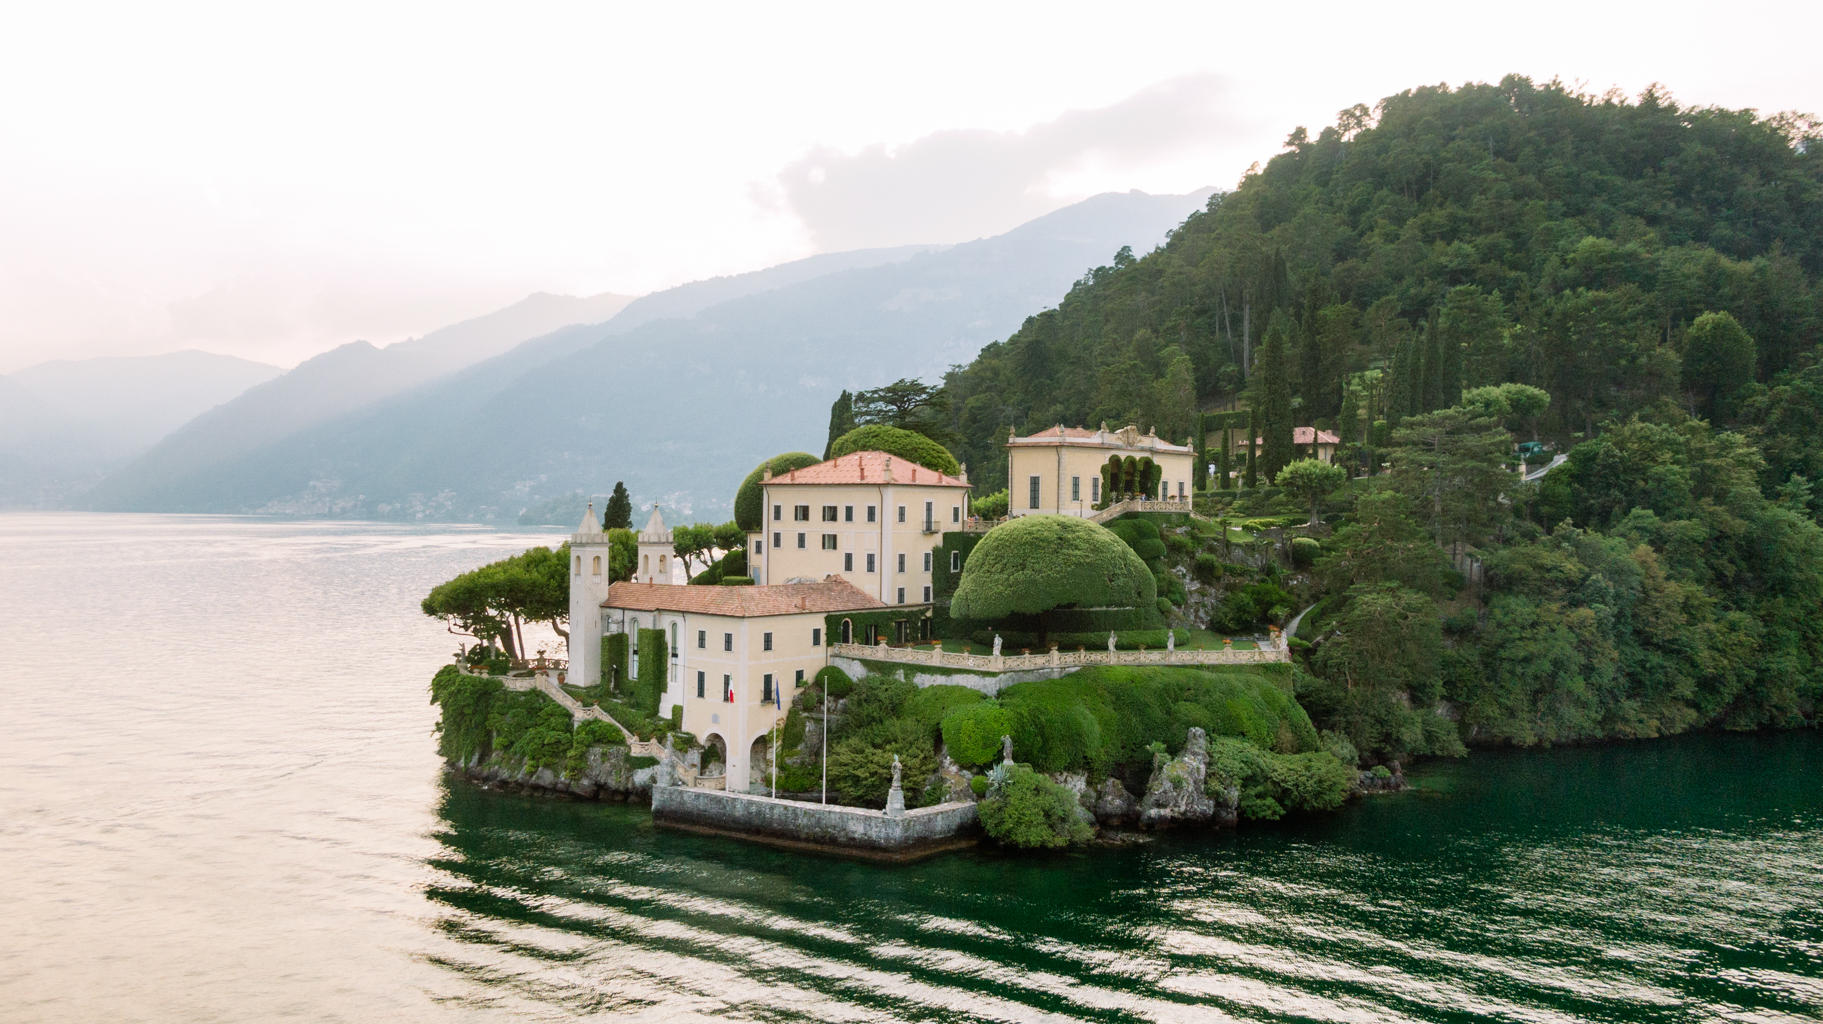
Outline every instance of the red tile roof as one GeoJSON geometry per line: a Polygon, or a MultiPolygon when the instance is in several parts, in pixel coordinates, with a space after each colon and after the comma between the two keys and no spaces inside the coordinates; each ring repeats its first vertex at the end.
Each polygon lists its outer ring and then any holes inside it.
{"type": "Polygon", "coordinates": [[[903,458],[876,451],[854,453],[772,477],[769,484],[880,484],[886,482],[886,474],[890,465],[892,483],[963,487],[970,486],[961,479],[926,468],[903,458]]]}
{"type": "MultiPolygon", "coordinates": [[[[1339,436],[1329,431],[1318,431],[1311,427],[1304,427],[1295,427],[1293,433],[1293,443],[1298,445],[1321,444],[1339,444],[1339,436]]],[[[1245,448],[1246,442],[1244,434],[1236,439],[1236,446],[1245,448]]],[[[1256,444],[1264,445],[1264,438],[1256,438],[1256,444]]]]}
{"type": "Polygon", "coordinates": [[[830,575],[820,581],[759,586],[677,585],[621,582],[612,584],[602,607],[649,611],[658,610],[737,617],[753,617],[809,613],[826,613],[887,607],[883,602],[855,587],[839,575],[830,575]]]}
{"type": "Polygon", "coordinates": [[[1092,430],[1081,427],[1072,428],[1058,425],[1021,437],[1010,437],[1007,443],[1007,447],[1026,446],[1050,447],[1059,445],[1095,447],[1125,451],[1143,451],[1170,454],[1191,454],[1193,449],[1184,445],[1176,445],[1152,434],[1140,435],[1132,424],[1123,430],[1132,432],[1133,442],[1126,441],[1122,430],[1092,430]]]}

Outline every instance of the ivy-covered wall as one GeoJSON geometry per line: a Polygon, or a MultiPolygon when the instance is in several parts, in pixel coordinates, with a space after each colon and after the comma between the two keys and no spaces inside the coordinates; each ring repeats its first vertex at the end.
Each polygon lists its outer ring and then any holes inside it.
{"type": "Polygon", "coordinates": [[[898,636],[895,624],[901,622],[906,624],[905,636],[909,640],[929,638],[930,610],[922,605],[873,610],[832,613],[825,618],[828,643],[842,642],[842,622],[847,619],[853,626],[853,643],[875,644],[882,636],[890,642],[897,642],[898,636]]]}
{"type": "Polygon", "coordinates": [[[947,605],[959,582],[962,568],[966,567],[969,555],[986,534],[955,531],[942,534],[942,541],[935,551],[933,571],[933,593],[935,601],[940,605],[947,605]],[[952,553],[961,555],[955,572],[951,571],[952,553]]]}
{"type": "Polygon", "coordinates": [[[625,633],[613,633],[601,637],[601,682],[615,692],[622,689],[628,682],[629,641],[625,633]]]}
{"type": "Polygon", "coordinates": [[[657,716],[664,689],[668,664],[668,647],[665,632],[661,629],[638,629],[638,681],[632,701],[649,716],[657,716]]]}

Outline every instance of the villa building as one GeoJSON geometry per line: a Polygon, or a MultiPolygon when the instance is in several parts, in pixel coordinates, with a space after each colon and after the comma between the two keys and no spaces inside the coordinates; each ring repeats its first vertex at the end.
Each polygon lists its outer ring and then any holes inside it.
{"type": "Polygon", "coordinates": [[[763,529],[748,534],[748,571],[758,584],[780,584],[838,574],[885,605],[929,605],[933,598],[933,556],[943,530],[958,529],[969,513],[967,476],[950,476],[883,452],[858,452],[763,479],[763,529]]]}
{"type": "Polygon", "coordinates": [[[1022,438],[1008,433],[1009,516],[1050,513],[1087,517],[1102,502],[1103,470],[1111,458],[1150,459],[1160,470],[1158,492],[1150,496],[1156,499],[1188,500],[1193,485],[1195,452],[1191,445],[1173,445],[1152,433],[1142,436],[1134,425],[1110,432],[1104,422],[1099,430],[1058,426],[1022,438]]]}
{"type": "MultiPolygon", "coordinates": [[[[648,583],[613,583],[593,616],[602,636],[621,632],[635,638],[641,628],[664,630],[668,655],[660,714],[669,717],[680,706],[682,727],[707,747],[716,747],[726,767],[726,790],[739,793],[764,784],[774,727],[781,722],[798,690],[826,664],[826,616],[834,613],[879,609],[883,604],[836,575],[824,579],[775,585],[737,586],[671,586],[648,583]]],[[[636,644],[628,645],[635,650],[629,674],[638,676],[636,644]]]]}
{"type": "Polygon", "coordinates": [[[648,524],[637,536],[637,554],[634,572],[631,577],[633,582],[675,584],[688,583],[683,561],[675,556],[673,535],[662,519],[658,506],[654,504],[648,524]]]}
{"type": "MultiPolygon", "coordinates": [[[[1332,463],[1340,439],[1332,432],[1307,426],[1293,427],[1293,445],[1298,457],[1315,458],[1326,463],[1332,463]]],[[[1234,453],[1244,459],[1248,447],[1244,430],[1234,438],[1234,453]]],[[[1264,439],[1256,437],[1254,444],[1264,446],[1264,439]]]]}

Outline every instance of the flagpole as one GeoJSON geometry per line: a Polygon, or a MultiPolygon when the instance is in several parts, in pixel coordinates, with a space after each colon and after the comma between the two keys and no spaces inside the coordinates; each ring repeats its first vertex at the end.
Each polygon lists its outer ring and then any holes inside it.
{"type": "Polygon", "coordinates": [[[827,720],[829,711],[827,688],[827,679],[824,684],[825,707],[823,721],[822,765],[822,791],[821,802],[826,805],[827,801],[827,766],[828,746],[827,742],[828,728],[827,720]]]}

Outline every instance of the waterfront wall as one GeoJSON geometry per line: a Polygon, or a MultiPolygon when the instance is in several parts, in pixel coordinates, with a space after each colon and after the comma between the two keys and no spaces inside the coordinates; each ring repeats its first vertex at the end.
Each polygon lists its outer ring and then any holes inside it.
{"type": "Polygon", "coordinates": [[[773,799],[768,797],[676,786],[656,786],[651,790],[652,811],[655,823],[763,841],[795,848],[817,848],[903,860],[974,842],[977,824],[976,805],[972,802],[949,803],[906,811],[894,817],[878,810],[773,799]]]}

